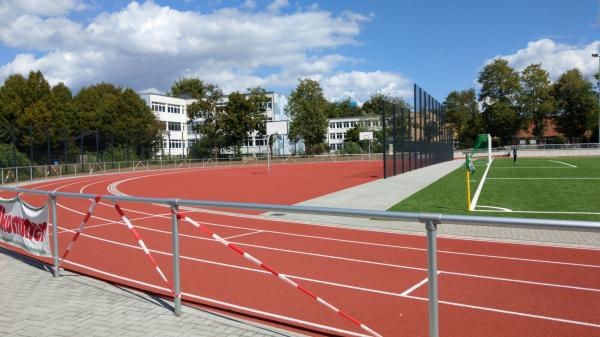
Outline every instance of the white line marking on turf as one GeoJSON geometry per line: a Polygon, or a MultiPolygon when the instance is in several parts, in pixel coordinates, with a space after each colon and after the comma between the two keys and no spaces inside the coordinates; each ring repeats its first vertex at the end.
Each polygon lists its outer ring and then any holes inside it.
{"type": "MultiPolygon", "coordinates": [[[[361,334],[311,322],[298,319],[292,317],[284,316],[259,310],[224,302],[214,299],[200,296],[188,293],[182,292],[182,296],[185,296],[209,302],[236,309],[254,313],[287,321],[302,324],[340,333],[351,335],[353,336],[368,337],[367,335],[361,334]]],[[[78,267],[111,277],[147,287],[161,290],[169,293],[171,290],[166,288],[147,283],[100,270],[68,260],[63,260],[65,262],[78,267]]]]}
{"type": "Polygon", "coordinates": [[[565,165],[572,168],[577,168],[577,166],[564,162],[560,161],[552,160],[548,160],[551,162],[553,162],[565,165]]]}
{"type": "MultiPolygon", "coordinates": [[[[479,306],[465,304],[448,301],[438,300],[438,303],[478,310],[489,311],[499,313],[540,319],[554,321],[564,323],[587,326],[596,328],[600,328],[599,324],[590,323],[586,322],[557,318],[553,317],[530,314],[519,312],[500,309],[497,309],[479,306]]],[[[409,295],[406,296],[406,298],[416,299],[417,300],[428,301],[428,299],[426,298],[409,295]]]]}
{"type": "MultiPolygon", "coordinates": [[[[500,207],[494,206],[479,205],[476,207],[481,208],[486,208],[494,210],[496,210],[504,212],[512,212],[512,210],[507,208],[500,207]]],[[[482,210],[476,209],[476,211],[485,211],[487,210],[482,210]]],[[[493,178],[489,178],[487,179],[491,179],[493,178]]]]}
{"type": "Polygon", "coordinates": [[[477,189],[474,195],[470,205],[470,211],[472,211],[476,208],[477,202],[487,175],[492,164],[494,159],[488,163],[488,164],[479,184],[477,189]]]}
{"type": "MultiPolygon", "coordinates": [[[[537,214],[562,214],[583,215],[600,215],[600,212],[589,212],[567,211],[538,211],[516,210],[510,210],[510,212],[515,213],[537,214]]],[[[501,210],[487,210],[477,209],[473,211],[482,212],[505,212],[507,211],[501,210]]]]}
{"type": "Polygon", "coordinates": [[[492,178],[486,178],[489,180],[600,180],[600,177],[494,177],[492,178]]]}
{"type": "Polygon", "coordinates": [[[495,167],[495,169],[573,169],[570,167],[563,167],[555,166],[547,167],[549,166],[529,167],[516,166],[510,167],[511,166],[507,166],[505,167],[495,167]]]}

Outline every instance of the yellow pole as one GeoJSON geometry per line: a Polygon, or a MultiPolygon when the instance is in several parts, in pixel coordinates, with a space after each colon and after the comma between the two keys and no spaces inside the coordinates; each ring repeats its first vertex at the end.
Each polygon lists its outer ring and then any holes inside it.
{"type": "Polygon", "coordinates": [[[470,211],[470,198],[471,200],[470,193],[470,172],[467,168],[466,172],[467,190],[467,203],[468,207],[467,210],[470,211]]]}

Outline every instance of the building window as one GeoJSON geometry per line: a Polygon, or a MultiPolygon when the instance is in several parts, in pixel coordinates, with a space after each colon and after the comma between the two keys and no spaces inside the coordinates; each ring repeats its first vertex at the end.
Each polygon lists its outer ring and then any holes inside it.
{"type": "Polygon", "coordinates": [[[341,142],[340,144],[336,144],[337,150],[341,150],[343,145],[341,142]]]}
{"type": "Polygon", "coordinates": [[[169,142],[170,148],[177,149],[181,148],[182,146],[182,141],[177,139],[178,140],[173,140],[172,138],[169,142]]]}
{"type": "Polygon", "coordinates": [[[168,147],[168,142],[165,140],[164,139],[162,146],[163,144],[163,149],[169,148],[168,147]]]}
{"type": "Polygon", "coordinates": [[[244,141],[244,146],[249,147],[255,146],[253,144],[253,139],[251,138],[246,138],[244,141]]]}
{"type": "Polygon", "coordinates": [[[181,112],[181,106],[177,105],[169,104],[167,106],[167,112],[169,113],[173,113],[180,114],[181,112]]]}
{"type": "Polygon", "coordinates": [[[330,144],[329,146],[330,150],[336,150],[336,144],[330,144]]]}
{"type": "Polygon", "coordinates": [[[262,146],[266,145],[266,140],[267,139],[263,138],[256,137],[255,140],[255,146],[262,146]]]}
{"type": "Polygon", "coordinates": [[[335,139],[335,133],[331,133],[330,135],[330,139],[335,139]]]}
{"type": "Polygon", "coordinates": [[[181,123],[177,122],[168,122],[168,130],[171,131],[181,131],[182,127],[181,128],[181,123]]]}
{"type": "Polygon", "coordinates": [[[351,121],[350,123],[350,127],[356,127],[357,123],[356,121],[351,121]]]}
{"type": "Polygon", "coordinates": [[[335,128],[335,123],[329,123],[329,128],[331,129],[335,128]]]}
{"type": "Polygon", "coordinates": [[[343,123],[344,127],[345,128],[349,128],[350,127],[350,123],[349,122],[345,122],[343,123]]]}
{"type": "Polygon", "coordinates": [[[152,110],[156,112],[165,112],[166,110],[166,105],[165,103],[153,102],[152,101],[151,106],[152,110]]]}
{"type": "Polygon", "coordinates": [[[337,133],[337,139],[343,139],[343,133],[337,133]]]}
{"type": "Polygon", "coordinates": [[[337,128],[342,128],[342,123],[341,122],[337,122],[336,124],[337,128]]]}

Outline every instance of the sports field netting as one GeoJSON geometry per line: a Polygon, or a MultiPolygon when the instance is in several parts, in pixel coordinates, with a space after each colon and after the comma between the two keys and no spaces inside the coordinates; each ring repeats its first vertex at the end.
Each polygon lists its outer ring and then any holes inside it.
{"type": "Polygon", "coordinates": [[[471,177],[471,193],[472,196],[481,184],[481,191],[473,212],[468,212],[466,208],[466,193],[464,167],[458,169],[431,185],[394,206],[389,210],[404,211],[439,212],[443,213],[521,217],[600,221],[600,204],[597,200],[600,190],[600,158],[586,157],[559,157],[555,158],[519,158],[515,164],[512,158],[495,158],[484,182],[481,181],[487,164],[482,160],[474,161],[476,172],[471,177]]]}

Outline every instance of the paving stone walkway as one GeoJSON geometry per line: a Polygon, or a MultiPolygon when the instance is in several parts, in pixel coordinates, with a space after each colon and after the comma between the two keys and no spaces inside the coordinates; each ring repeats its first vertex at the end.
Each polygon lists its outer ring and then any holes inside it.
{"type": "Polygon", "coordinates": [[[104,337],[114,336],[137,337],[201,336],[206,337],[250,337],[267,336],[272,337],[303,336],[295,333],[278,329],[257,323],[184,306],[182,316],[176,317],[172,312],[172,303],[150,295],[66,271],[60,278],[53,278],[50,266],[0,247],[0,288],[0,336],[18,336],[31,337],[46,336],[69,337],[73,336],[104,337]]]}

